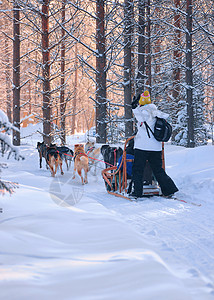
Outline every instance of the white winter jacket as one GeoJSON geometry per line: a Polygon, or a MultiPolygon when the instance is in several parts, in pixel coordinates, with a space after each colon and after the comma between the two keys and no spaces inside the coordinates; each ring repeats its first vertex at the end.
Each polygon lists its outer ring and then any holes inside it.
{"type": "Polygon", "coordinates": [[[142,106],[138,106],[137,108],[133,109],[133,112],[138,122],[137,123],[138,131],[135,137],[134,142],[134,148],[142,150],[153,151],[161,151],[162,149],[162,142],[157,141],[154,137],[152,133],[150,131],[150,139],[149,137],[144,123],[143,123],[145,120],[150,127],[154,132],[154,127],[156,120],[155,116],[162,118],[167,119],[169,115],[158,110],[156,106],[153,104],[149,104],[142,106]]]}

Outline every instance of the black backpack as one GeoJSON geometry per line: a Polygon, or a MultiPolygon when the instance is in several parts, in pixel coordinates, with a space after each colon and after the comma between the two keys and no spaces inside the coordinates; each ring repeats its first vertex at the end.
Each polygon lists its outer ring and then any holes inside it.
{"type": "Polygon", "coordinates": [[[154,133],[151,129],[147,123],[145,121],[144,123],[146,127],[147,133],[150,139],[149,129],[154,136],[157,141],[166,142],[170,139],[172,132],[172,127],[165,119],[156,117],[156,120],[154,128],[154,133]]]}

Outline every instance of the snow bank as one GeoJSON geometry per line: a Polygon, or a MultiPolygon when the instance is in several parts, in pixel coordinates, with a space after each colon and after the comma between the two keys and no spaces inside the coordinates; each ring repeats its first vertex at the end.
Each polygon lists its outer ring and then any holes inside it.
{"type": "Polygon", "coordinates": [[[54,204],[48,193],[27,188],[21,186],[15,197],[10,199],[5,198],[3,202],[4,210],[4,217],[1,221],[0,239],[5,242],[1,244],[1,260],[2,268],[0,277],[1,295],[2,299],[107,299],[153,299],[186,299],[190,299],[183,289],[182,285],[166,268],[161,260],[140,237],[117,219],[99,204],[84,197],[80,203],[74,207],[64,208],[54,204]]]}
{"type": "Polygon", "coordinates": [[[112,212],[96,201],[87,196],[87,192],[77,179],[70,187],[71,191],[74,187],[83,188],[81,200],[74,205],[59,205],[50,190],[57,180],[61,180],[61,188],[69,179],[69,173],[62,178],[60,174],[58,179],[51,179],[48,169],[38,170],[38,160],[36,150],[29,147],[23,149],[29,158],[22,162],[11,162],[10,167],[4,174],[7,179],[19,181],[20,187],[12,197],[8,196],[2,197],[0,205],[4,210],[0,220],[0,229],[1,251],[0,261],[1,265],[0,280],[1,298],[13,300],[36,299],[76,299],[80,300],[99,299],[117,300],[122,299],[165,299],[192,299],[184,287],[182,281],[171,273],[161,258],[153,251],[151,246],[135,231],[122,221],[112,212]]]}
{"type": "MultiPolygon", "coordinates": [[[[21,153],[27,159],[19,162],[12,160],[8,161],[8,168],[2,172],[3,179],[19,182],[19,189],[11,196],[7,195],[0,198],[0,207],[4,209],[0,217],[0,279],[1,299],[20,300],[56,299],[83,300],[157,300],[190,300],[212,300],[214,293],[214,261],[213,257],[214,241],[213,237],[214,227],[213,223],[214,161],[214,147],[210,145],[191,149],[165,144],[167,172],[175,181],[179,188],[178,196],[190,203],[186,204],[156,197],[137,203],[130,202],[107,194],[100,173],[95,177],[89,174],[89,185],[82,186],[78,177],[72,181],[72,168],[68,173],[64,165],[65,174],[52,179],[43,162],[43,168],[39,169],[38,153],[35,148],[37,141],[41,141],[38,133],[29,135],[28,127],[25,131],[21,153]],[[191,205],[190,201],[202,204],[201,208],[191,205]]],[[[76,142],[85,142],[85,135],[78,135],[69,140],[71,149],[76,142]]],[[[33,134],[35,128],[31,125],[30,129],[33,134]]]]}

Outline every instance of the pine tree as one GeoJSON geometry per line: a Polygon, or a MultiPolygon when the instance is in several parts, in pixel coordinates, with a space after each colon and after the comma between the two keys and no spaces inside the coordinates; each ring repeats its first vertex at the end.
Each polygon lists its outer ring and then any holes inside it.
{"type": "Polygon", "coordinates": [[[96,128],[97,136],[96,141],[99,143],[106,143],[106,53],[105,55],[106,50],[105,31],[105,21],[104,23],[105,15],[105,1],[101,0],[96,0],[96,11],[97,15],[96,24],[96,48],[97,52],[96,61],[96,128]]]}
{"type": "MultiPolygon", "coordinates": [[[[20,129],[20,78],[20,8],[18,4],[14,0],[13,5],[13,122],[15,126],[19,129],[20,129]]],[[[21,145],[20,144],[20,131],[18,130],[14,130],[13,133],[13,144],[17,146],[21,145]]]]}
{"type": "Polygon", "coordinates": [[[208,138],[207,130],[206,129],[205,124],[205,120],[204,111],[205,105],[204,101],[205,99],[203,79],[202,74],[200,71],[196,71],[194,75],[193,82],[193,103],[194,123],[194,138],[196,146],[204,145],[207,144],[208,138]]]}
{"type": "MultiPolygon", "coordinates": [[[[12,145],[11,132],[13,130],[17,130],[17,128],[10,123],[7,116],[6,116],[2,110],[0,110],[0,152],[2,156],[7,153],[8,153],[8,160],[12,154],[13,155],[16,160],[23,159],[25,158],[19,154],[19,148],[16,146],[12,145]]],[[[14,189],[17,185],[15,183],[7,181],[0,180],[0,194],[4,194],[5,191],[11,193],[12,193],[14,189]]],[[[2,163],[0,163],[0,171],[1,173],[1,169],[6,168],[6,164],[2,163]]]]}
{"type": "MultiPolygon", "coordinates": [[[[204,89],[202,73],[199,71],[195,71],[193,75],[193,105],[194,125],[193,123],[194,131],[194,136],[195,146],[199,146],[207,144],[208,138],[207,131],[205,125],[205,120],[204,109],[205,105],[204,101],[205,97],[204,93],[204,89]]],[[[173,144],[187,147],[188,143],[187,136],[187,119],[188,121],[187,113],[187,109],[186,94],[184,88],[181,95],[181,99],[178,104],[178,110],[179,108],[177,123],[174,130],[179,133],[175,136],[175,140],[171,143],[173,144]]]]}
{"type": "Polygon", "coordinates": [[[177,122],[173,129],[174,132],[178,132],[175,136],[173,142],[172,140],[172,144],[176,145],[185,146],[186,148],[187,144],[187,106],[186,99],[185,90],[183,90],[182,89],[181,94],[183,94],[183,99],[181,96],[181,100],[178,103],[178,104],[177,122]]]}

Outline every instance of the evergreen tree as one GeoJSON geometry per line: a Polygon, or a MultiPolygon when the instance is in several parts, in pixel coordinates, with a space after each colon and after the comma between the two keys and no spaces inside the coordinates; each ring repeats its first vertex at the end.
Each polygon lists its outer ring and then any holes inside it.
{"type": "Polygon", "coordinates": [[[173,142],[172,140],[172,144],[176,145],[185,146],[186,148],[187,144],[187,106],[185,92],[186,91],[182,90],[183,96],[184,96],[182,100],[182,97],[178,104],[177,122],[175,125],[173,129],[174,132],[178,132],[175,136],[173,142]]]}
{"type": "Polygon", "coordinates": [[[194,75],[193,82],[193,103],[194,123],[194,137],[196,145],[197,146],[203,145],[207,144],[208,138],[207,129],[206,131],[205,122],[205,118],[204,113],[205,105],[204,101],[205,99],[203,79],[202,74],[200,71],[196,71],[194,75]]]}
{"type": "MultiPolygon", "coordinates": [[[[204,109],[205,105],[204,100],[205,99],[202,73],[200,71],[196,71],[193,76],[193,105],[194,125],[193,123],[194,129],[194,136],[195,146],[199,146],[207,144],[208,138],[207,129],[206,131],[204,109]]],[[[187,109],[186,94],[184,89],[180,92],[182,92],[183,97],[180,98],[183,99],[179,101],[178,106],[179,109],[177,123],[175,126],[174,131],[178,132],[175,137],[175,140],[171,143],[173,144],[187,147],[188,143],[187,138],[187,119],[188,121],[187,113],[187,109]]]]}
{"type": "MultiPolygon", "coordinates": [[[[19,154],[19,148],[16,146],[12,145],[11,132],[13,130],[17,130],[17,128],[10,123],[7,116],[6,116],[2,110],[0,110],[0,152],[3,156],[6,153],[8,153],[8,160],[12,154],[13,155],[16,160],[23,159],[25,158],[19,154]]],[[[6,191],[10,193],[12,193],[16,185],[15,183],[6,181],[0,180],[0,194],[2,194],[6,191]]],[[[0,171],[1,173],[1,169],[6,168],[6,164],[2,163],[0,163],[0,171]]]]}

